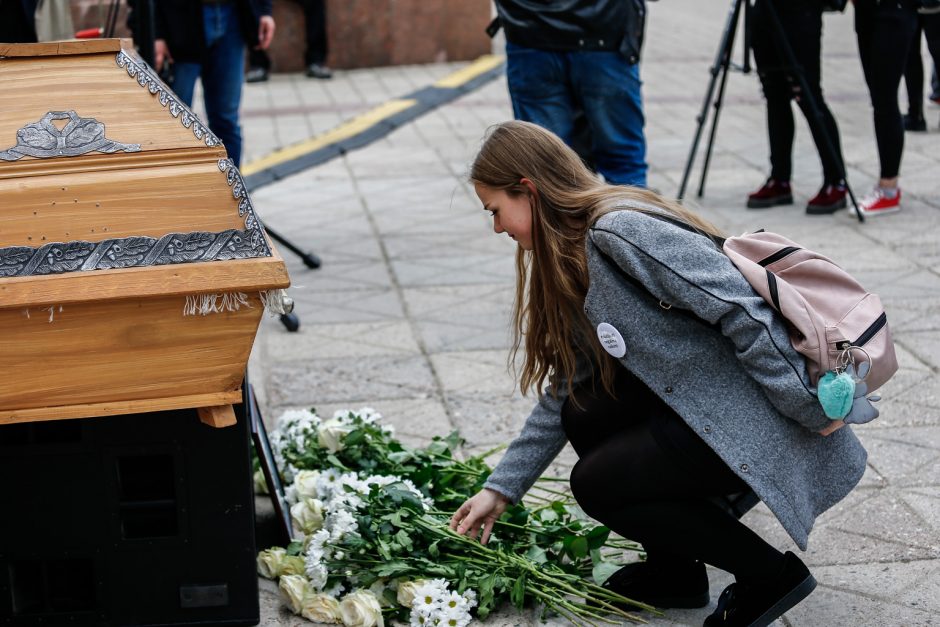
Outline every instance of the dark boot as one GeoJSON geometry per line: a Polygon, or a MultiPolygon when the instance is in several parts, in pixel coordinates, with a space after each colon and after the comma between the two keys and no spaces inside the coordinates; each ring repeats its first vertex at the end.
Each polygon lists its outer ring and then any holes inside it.
{"type": "Polygon", "coordinates": [[[846,200],[847,190],[845,183],[825,183],[816,196],[809,201],[806,208],[806,213],[810,215],[819,215],[830,214],[847,206],[846,200]]]}
{"type": "Polygon", "coordinates": [[[767,208],[780,205],[789,205],[793,203],[792,193],[789,181],[778,181],[770,177],[762,187],[748,196],[747,205],[748,208],[767,208]]]}
{"type": "Polygon", "coordinates": [[[720,595],[715,612],[706,618],[703,627],[766,627],[809,595],[816,586],[816,581],[801,560],[789,550],[784,557],[784,566],[780,575],[768,581],[737,582],[730,585],[720,595]]]}
{"type": "MultiPolygon", "coordinates": [[[[703,608],[709,603],[708,580],[704,563],[695,561],[684,565],[657,566],[648,562],[639,562],[626,565],[612,575],[604,582],[603,587],[628,598],[660,608],[703,608]]],[[[628,610],[635,609],[632,605],[622,604],[622,609],[628,610]]]]}

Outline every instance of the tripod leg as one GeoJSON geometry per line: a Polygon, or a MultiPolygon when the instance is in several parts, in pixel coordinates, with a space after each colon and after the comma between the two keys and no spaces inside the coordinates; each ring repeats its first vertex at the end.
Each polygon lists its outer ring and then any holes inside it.
{"type": "Polygon", "coordinates": [[[726,24],[715,60],[710,70],[711,77],[697,122],[697,127],[691,148],[688,157],[677,197],[680,201],[684,196],[686,187],[693,165],[710,105],[713,99],[716,84],[720,71],[726,75],[730,65],[731,54],[742,4],[745,0],[732,0],[726,24]]]}
{"type": "Polygon", "coordinates": [[[841,178],[845,181],[848,194],[852,202],[858,221],[864,223],[865,219],[858,205],[854,194],[849,186],[844,161],[838,153],[824,121],[823,114],[815,97],[811,91],[803,69],[799,64],[787,38],[775,8],[770,0],[754,0],[762,3],[762,7],[770,18],[775,43],[785,59],[785,63],[799,83],[800,89],[800,97],[804,99],[807,105],[807,109],[810,113],[807,117],[808,122],[820,135],[823,139],[823,148],[833,163],[837,164],[841,178]]]}
{"type": "Polygon", "coordinates": [[[697,192],[697,196],[701,198],[704,194],[705,183],[711,159],[713,146],[717,131],[722,103],[724,97],[728,74],[726,66],[722,75],[717,97],[715,101],[712,122],[706,147],[704,160],[699,185],[697,192]]]}
{"type": "Polygon", "coordinates": [[[321,264],[320,259],[312,253],[307,253],[300,249],[284,237],[265,225],[265,230],[271,237],[300,258],[307,267],[313,269],[319,268],[321,264]]]}

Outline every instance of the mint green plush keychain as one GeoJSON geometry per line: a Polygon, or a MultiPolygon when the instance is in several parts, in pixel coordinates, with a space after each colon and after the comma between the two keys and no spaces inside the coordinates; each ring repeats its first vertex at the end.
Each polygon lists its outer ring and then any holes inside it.
{"type": "MultiPolygon", "coordinates": [[[[826,415],[833,420],[844,419],[852,409],[857,385],[862,384],[870,370],[870,360],[861,362],[857,369],[851,350],[859,350],[868,358],[867,352],[859,347],[848,347],[841,354],[839,360],[841,364],[836,370],[826,372],[819,380],[817,388],[817,395],[826,415]]],[[[859,392],[864,394],[867,388],[859,392]]]]}
{"type": "Polygon", "coordinates": [[[834,420],[841,419],[847,415],[852,407],[856,384],[855,379],[846,372],[827,371],[819,380],[817,392],[819,400],[827,417],[834,420]]]}

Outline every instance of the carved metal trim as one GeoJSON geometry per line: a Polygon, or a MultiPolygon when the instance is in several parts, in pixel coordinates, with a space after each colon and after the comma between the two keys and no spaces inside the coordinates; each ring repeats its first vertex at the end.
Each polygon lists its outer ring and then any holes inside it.
{"type": "Polygon", "coordinates": [[[153,95],[157,97],[161,105],[166,108],[173,117],[178,118],[185,128],[191,128],[196,138],[204,142],[209,147],[214,147],[222,144],[221,140],[202,124],[190,108],[180,101],[174,93],[152,72],[147,64],[141,60],[136,60],[122,50],[116,54],[116,62],[119,67],[126,69],[128,75],[136,80],[140,86],[145,88],[153,95]]]}
{"type": "Polygon", "coordinates": [[[230,229],[219,233],[199,232],[167,234],[160,238],[141,236],[105,240],[100,242],[75,241],[66,243],[49,243],[38,248],[26,247],[14,247],[0,248],[0,278],[43,275],[83,271],[166,265],[210,261],[219,261],[269,256],[270,252],[262,237],[260,246],[255,232],[230,229]]]}
{"type": "Polygon", "coordinates": [[[90,152],[112,153],[117,151],[134,152],[140,151],[140,144],[125,144],[105,138],[105,125],[94,118],[85,118],[78,115],[74,110],[49,112],[38,121],[28,124],[16,131],[17,144],[6,151],[0,151],[0,160],[15,161],[25,156],[41,158],[70,157],[83,155],[90,152]],[[69,120],[60,131],[53,123],[53,120],[69,120]]]}
{"type": "Polygon", "coordinates": [[[240,216],[244,217],[245,232],[250,233],[255,247],[265,252],[257,256],[270,256],[271,252],[263,233],[263,226],[255,213],[243,178],[231,159],[226,158],[218,161],[219,170],[226,175],[226,182],[232,189],[233,196],[238,203],[238,211],[240,216]]]}

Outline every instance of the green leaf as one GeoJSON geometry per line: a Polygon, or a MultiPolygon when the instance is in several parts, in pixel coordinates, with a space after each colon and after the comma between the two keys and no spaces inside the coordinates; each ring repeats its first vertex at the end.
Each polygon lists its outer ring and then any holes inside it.
{"type": "Polygon", "coordinates": [[[294,541],[289,544],[286,549],[287,555],[292,556],[302,555],[304,551],[303,542],[294,541]]]}
{"type": "Polygon", "coordinates": [[[526,552],[526,558],[537,564],[544,564],[548,562],[548,557],[544,548],[534,545],[526,552]]]}
{"type": "Polygon", "coordinates": [[[606,543],[610,533],[610,529],[604,526],[597,526],[590,530],[586,535],[588,544],[591,549],[597,549],[601,547],[606,543]]]}
{"type": "Polygon", "coordinates": [[[510,594],[510,599],[513,605],[519,609],[522,609],[524,604],[526,587],[526,573],[524,573],[514,581],[510,594]]]}
{"type": "Polygon", "coordinates": [[[391,561],[379,566],[374,573],[380,577],[398,577],[413,572],[414,569],[407,563],[402,561],[391,561]]]}
{"type": "Polygon", "coordinates": [[[597,563],[592,570],[592,577],[597,585],[602,585],[611,575],[619,570],[622,566],[621,564],[617,564],[610,562],[602,561],[597,563]]]}
{"type": "Polygon", "coordinates": [[[433,557],[440,557],[440,552],[439,545],[440,541],[436,541],[429,545],[428,549],[428,553],[433,557]]]}
{"type": "Polygon", "coordinates": [[[587,539],[580,536],[567,536],[565,539],[567,553],[573,558],[578,559],[587,557],[589,549],[587,539]]]}
{"type": "Polygon", "coordinates": [[[366,435],[365,431],[361,429],[357,429],[348,433],[342,440],[345,446],[353,446],[361,442],[365,439],[366,435]]]}

